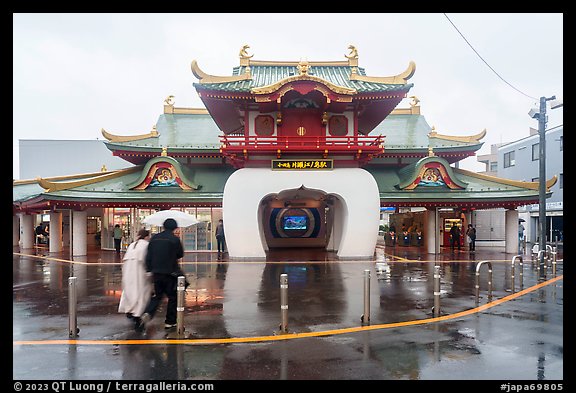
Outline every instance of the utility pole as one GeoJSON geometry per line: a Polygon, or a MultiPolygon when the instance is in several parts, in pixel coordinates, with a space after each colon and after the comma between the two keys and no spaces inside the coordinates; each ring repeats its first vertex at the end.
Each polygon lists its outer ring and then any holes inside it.
{"type": "MultiPolygon", "coordinates": [[[[548,99],[545,97],[540,97],[540,105],[538,118],[539,146],[539,232],[539,250],[546,250],[546,148],[545,144],[546,138],[545,134],[546,130],[547,117],[546,112],[546,101],[556,98],[554,96],[548,99]]],[[[545,278],[544,261],[544,252],[539,253],[540,257],[539,264],[540,278],[545,278]]]]}
{"type": "Polygon", "coordinates": [[[533,118],[538,119],[539,147],[539,223],[538,227],[539,243],[539,256],[539,269],[540,273],[539,278],[543,279],[545,276],[544,261],[546,250],[546,193],[547,189],[546,184],[546,125],[547,121],[546,108],[546,102],[554,100],[551,104],[551,109],[555,109],[563,106],[563,102],[556,100],[556,96],[552,96],[548,98],[541,96],[540,101],[539,110],[532,109],[528,114],[533,118]]]}

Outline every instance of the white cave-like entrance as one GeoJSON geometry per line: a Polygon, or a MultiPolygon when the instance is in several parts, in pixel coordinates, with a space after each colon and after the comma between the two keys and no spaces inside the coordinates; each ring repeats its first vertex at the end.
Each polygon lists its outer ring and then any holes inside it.
{"type": "Polygon", "coordinates": [[[224,189],[223,204],[223,215],[228,253],[230,258],[265,258],[268,247],[262,223],[262,201],[272,194],[281,194],[284,190],[311,189],[335,196],[333,200],[335,213],[332,223],[330,242],[327,248],[337,250],[337,256],[341,258],[372,258],[376,246],[379,223],[379,214],[380,200],[377,184],[370,173],[360,168],[339,168],[329,171],[275,171],[265,168],[244,168],[236,171],[228,179],[224,189]]]}

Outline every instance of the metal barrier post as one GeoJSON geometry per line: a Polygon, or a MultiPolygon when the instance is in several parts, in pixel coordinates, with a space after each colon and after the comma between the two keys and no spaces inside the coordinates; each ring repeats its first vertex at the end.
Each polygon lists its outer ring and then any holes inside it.
{"type": "Polygon", "coordinates": [[[475,288],[476,304],[480,303],[479,302],[479,287],[480,289],[479,283],[480,269],[483,264],[487,264],[488,268],[488,285],[489,297],[489,301],[491,301],[492,297],[492,266],[491,262],[487,261],[481,261],[477,264],[476,271],[475,284],[475,288]]]}
{"type": "Polygon", "coordinates": [[[515,291],[515,263],[517,259],[519,259],[520,271],[520,276],[521,288],[523,288],[523,259],[522,255],[517,255],[512,258],[511,265],[511,290],[513,294],[515,291]]]}
{"type": "Polygon", "coordinates": [[[557,247],[554,247],[553,251],[552,252],[552,271],[553,275],[556,275],[557,255],[557,247]]]}
{"type": "Polygon", "coordinates": [[[77,326],[77,294],[76,287],[77,277],[69,277],[68,283],[69,303],[69,337],[71,338],[78,337],[79,330],[77,326]]]}
{"type": "Polygon", "coordinates": [[[288,321],[288,274],[280,274],[280,284],[281,306],[281,324],[280,328],[281,332],[286,333],[288,328],[287,329],[288,321]]]}
{"type": "Polygon", "coordinates": [[[543,270],[543,273],[545,277],[546,268],[547,268],[545,261],[546,257],[546,250],[539,250],[537,256],[537,270],[539,278],[540,276],[540,271],[543,270]]]}
{"type": "Polygon", "coordinates": [[[364,312],[362,316],[361,315],[361,320],[362,324],[370,324],[370,270],[366,269],[364,272],[364,312]]]}
{"type": "Polygon", "coordinates": [[[434,310],[433,308],[434,317],[438,317],[440,314],[440,266],[435,265],[434,268],[434,310]]]}
{"type": "Polygon", "coordinates": [[[184,314],[185,306],[184,308],[185,300],[185,276],[178,276],[177,279],[177,335],[180,337],[184,336],[185,327],[184,326],[184,314]]]}

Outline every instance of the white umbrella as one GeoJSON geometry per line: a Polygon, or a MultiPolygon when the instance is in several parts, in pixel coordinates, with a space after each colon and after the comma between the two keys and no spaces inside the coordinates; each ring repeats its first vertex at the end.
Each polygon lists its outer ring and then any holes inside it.
{"type": "Polygon", "coordinates": [[[195,216],[189,214],[181,211],[175,210],[161,210],[146,217],[142,222],[147,225],[163,226],[164,221],[169,218],[176,220],[178,227],[188,227],[199,223],[195,216]]]}

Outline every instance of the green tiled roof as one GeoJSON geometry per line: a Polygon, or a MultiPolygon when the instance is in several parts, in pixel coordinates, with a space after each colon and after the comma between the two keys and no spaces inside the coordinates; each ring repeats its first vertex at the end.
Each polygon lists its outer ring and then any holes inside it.
{"type": "Polygon", "coordinates": [[[466,183],[467,187],[461,190],[451,190],[446,187],[418,187],[412,190],[400,190],[395,186],[402,181],[402,174],[400,174],[398,169],[392,168],[378,167],[367,165],[364,169],[371,173],[376,180],[380,193],[381,200],[389,199],[396,202],[400,201],[404,201],[408,202],[413,201],[465,201],[482,199],[489,203],[492,200],[516,200],[524,198],[530,199],[538,196],[538,191],[509,184],[504,180],[501,182],[496,179],[490,180],[475,176],[473,172],[469,174],[462,170],[455,174],[460,181],[466,183]]]}
{"type": "Polygon", "coordinates": [[[113,150],[118,149],[137,150],[156,149],[161,149],[163,145],[168,147],[170,151],[207,150],[219,150],[220,145],[219,136],[221,132],[212,118],[209,114],[161,114],[157,122],[156,126],[159,136],[134,141],[124,142],[105,142],[109,149],[113,150]]]}
{"type": "Polygon", "coordinates": [[[128,187],[138,180],[141,175],[141,170],[111,179],[67,189],[46,193],[46,199],[59,200],[111,201],[138,201],[138,200],[155,202],[178,201],[191,200],[191,202],[206,201],[212,201],[221,202],[225,183],[229,176],[233,173],[235,169],[219,166],[204,166],[191,168],[186,166],[182,166],[183,175],[202,187],[198,190],[183,190],[179,187],[150,187],[145,190],[132,190],[128,187]]]}
{"type": "Polygon", "coordinates": [[[13,186],[13,202],[23,202],[41,194],[45,191],[38,183],[34,182],[29,184],[18,184],[13,186]]]}
{"type": "Polygon", "coordinates": [[[432,129],[426,121],[423,115],[409,114],[390,114],[384,121],[377,126],[369,135],[385,135],[384,144],[386,150],[403,150],[426,149],[430,146],[434,148],[447,148],[471,146],[480,147],[483,142],[471,144],[467,142],[463,142],[438,138],[429,138],[428,134],[432,129]]]}
{"type": "MultiPolygon", "coordinates": [[[[253,79],[233,82],[215,83],[196,83],[192,84],[198,89],[207,90],[237,92],[241,93],[245,92],[248,93],[253,88],[270,85],[289,77],[300,75],[296,66],[286,65],[250,65],[251,78],[253,79]]],[[[338,86],[354,89],[360,93],[380,92],[387,91],[401,91],[410,89],[414,84],[390,84],[351,80],[349,78],[352,66],[318,66],[312,65],[309,69],[308,74],[315,77],[320,78],[338,86]]],[[[239,66],[234,68],[233,72],[233,76],[245,74],[246,66],[239,66]]],[[[356,67],[359,75],[366,75],[364,69],[360,67],[356,67]]]]}
{"type": "MultiPolygon", "coordinates": [[[[114,201],[158,203],[169,202],[185,203],[187,201],[194,203],[208,202],[221,203],[226,181],[236,169],[220,166],[202,166],[193,167],[181,166],[185,176],[202,187],[198,190],[183,190],[178,187],[150,187],[145,190],[131,190],[128,186],[138,180],[142,173],[137,171],[99,182],[47,193],[36,183],[13,186],[13,202],[23,202],[42,193],[46,200],[53,200],[95,202],[105,202],[114,201]]],[[[412,190],[399,190],[396,186],[403,180],[398,168],[368,165],[364,168],[372,174],[378,186],[381,200],[393,202],[423,202],[483,200],[487,202],[502,201],[533,200],[539,196],[537,190],[510,184],[504,179],[487,179],[467,171],[459,170],[453,175],[468,186],[464,190],[453,190],[443,187],[426,188],[418,187],[412,190]]]]}
{"type": "MultiPolygon", "coordinates": [[[[104,142],[110,150],[122,149],[138,151],[154,149],[160,151],[163,146],[167,146],[170,152],[201,151],[218,151],[220,147],[219,137],[222,133],[209,114],[161,114],[157,123],[158,137],[126,142],[104,142]]],[[[411,114],[391,114],[368,135],[385,135],[384,144],[386,151],[405,151],[427,149],[430,145],[435,149],[445,149],[469,147],[474,151],[480,148],[483,143],[471,143],[435,138],[429,138],[428,134],[432,129],[423,115],[411,114]]]]}

